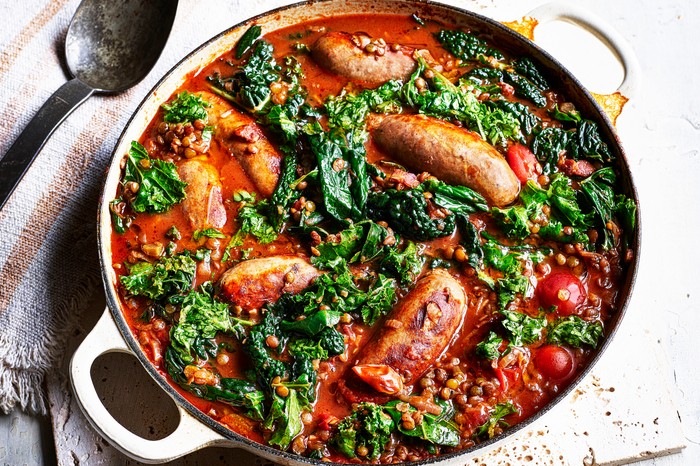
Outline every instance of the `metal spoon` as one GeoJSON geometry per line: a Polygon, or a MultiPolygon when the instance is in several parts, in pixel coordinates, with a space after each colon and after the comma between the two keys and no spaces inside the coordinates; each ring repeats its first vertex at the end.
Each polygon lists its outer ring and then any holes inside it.
{"type": "Polygon", "coordinates": [[[83,0],[73,17],[67,32],[65,43],[66,62],[72,79],[59,88],[40,109],[0,161],[0,210],[2,208],[51,134],[70,113],[94,93],[115,93],[126,90],[141,81],[153,67],[165,45],[174,21],[178,0],[83,0]]]}

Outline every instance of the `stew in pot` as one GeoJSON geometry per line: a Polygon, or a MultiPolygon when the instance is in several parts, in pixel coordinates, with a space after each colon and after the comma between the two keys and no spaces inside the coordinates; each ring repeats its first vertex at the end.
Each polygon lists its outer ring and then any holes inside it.
{"type": "Polygon", "coordinates": [[[167,101],[122,162],[122,181],[111,205],[113,262],[125,316],[144,352],[169,381],[200,410],[241,435],[306,457],[344,462],[402,462],[464,449],[495,436],[540,410],[581,372],[605,337],[607,324],[616,311],[635,224],[635,202],[621,193],[611,151],[595,123],[583,116],[530,57],[509,55],[483,35],[417,17],[356,15],[309,22],[261,35],[260,27],[252,26],[233,49],[190,77],[167,101]]]}

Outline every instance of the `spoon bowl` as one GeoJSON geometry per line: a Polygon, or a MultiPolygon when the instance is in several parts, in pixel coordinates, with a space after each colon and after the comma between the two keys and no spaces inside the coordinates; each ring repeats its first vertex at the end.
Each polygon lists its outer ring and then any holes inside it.
{"type": "Polygon", "coordinates": [[[118,92],[128,89],[143,79],[154,65],[166,43],[175,16],[177,1],[168,0],[89,1],[82,2],[72,20],[66,35],[65,47],[66,61],[71,74],[98,92],[118,92]]]}
{"type": "Polygon", "coordinates": [[[65,48],[66,61],[72,79],[59,88],[39,110],[6,153],[0,160],[0,211],[50,136],[65,118],[93,93],[115,93],[126,90],[141,81],[152,69],[165,45],[174,21],[179,0],[83,0],[72,19],[66,35],[65,48]]]}

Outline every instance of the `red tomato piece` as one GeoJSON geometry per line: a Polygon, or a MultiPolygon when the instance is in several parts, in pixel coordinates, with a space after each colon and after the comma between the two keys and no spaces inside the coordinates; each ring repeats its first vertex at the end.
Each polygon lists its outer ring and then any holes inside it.
{"type": "Polygon", "coordinates": [[[570,351],[566,348],[554,345],[544,345],[537,350],[534,361],[536,367],[541,374],[547,378],[555,382],[560,382],[569,378],[575,371],[574,359],[570,351]]]}
{"type": "Polygon", "coordinates": [[[541,304],[546,310],[554,306],[559,315],[567,316],[575,313],[578,307],[585,301],[586,295],[585,289],[578,277],[568,272],[553,272],[542,280],[537,287],[537,294],[541,304]]]}
{"type": "Polygon", "coordinates": [[[506,156],[508,164],[520,182],[524,185],[530,179],[535,179],[538,175],[542,173],[542,169],[534,154],[529,149],[529,148],[521,144],[513,144],[508,149],[506,156]]]}

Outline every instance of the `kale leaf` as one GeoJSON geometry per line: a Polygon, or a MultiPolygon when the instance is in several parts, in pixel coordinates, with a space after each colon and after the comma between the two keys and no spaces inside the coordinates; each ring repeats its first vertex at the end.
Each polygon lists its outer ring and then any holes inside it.
{"type": "Polygon", "coordinates": [[[280,79],[281,68],[277,64],[273,56],[274,49],[270,43],[264,40],[258,40],[252,47],[250,55],[247,60],[234,75],[228,78],[223,78],[217,74],[207,78],[213,91],[227,99],[239,105],[243,108],[253,113],[262,113],[271,102],[271,91],[269,86],[280,79]]]}
{"type": "MultiPolygon", "coordinates": [[[[210,283],[202,285],[198,291],[190,291],[183,300],[178,321],[170,330],[170,343],[172,348],[177,351],[182,360],[188,363],[194,360],[192,352],[198,339],[210,340],[214,338],[218,332],[232,332],[240,338],[244,335],[243,327],[253,325],[247,321],[230,316],[228,304],[216,300],[213,296],[213,288],[210,283]]],[[[202,358],[203,354],[197,354],[202,358]]]]}
{"type": "Polygon", "coordinates": [[[496,360],[500,358],[502,354],[500,348],[504,340],[491,330],[486,338],[477,344],[475,350],[476,356],[489,360],[496,360]]]}
{"type": "MultiPolygon", "coordinates": [[[[412,429],[406,429],[401,420],[403,413],[396,408],[401,402],[397,400],[388,403],[383,406],[384,410],[391,416],[394,421],[397,430],[403,434],[410,437],[415,437],[433,444],[454,447],[459,445],[460,439],[460,434],[459,430],[451,420],[454,414],[454,408],[451,402],[440,400],[436,403],[443,409],[439,415],[427,413],[423,414],[422,422],[418,424],[412,429]]],[[[418,411],[412,406],[408,405],[405,412],[412,413],[418,411]]]]}
{"type": "Polygon", "coordinates": [[[376,459],[384,450],[385,445],[389,442],[391,434],[395,427],[393,419],[379,406],[373,403],[360,403],[350,416],[345,417],[339,424],[337,432],[330,442],[339,452],[349,458],[355,458],[357,448],[361,446],[366,447],[368,451],[367,458],[376,459]]]}
{"type": "Polygon", "coordinates": [[[389,252],[381,259],[378,270],[389,275],[394,277],[405,287],[415,282],[422,270],[425,260],[418,247],[414,242],[408,241],[402,252],[397,247],[389,248],[389,252]]]}
{"type": "Polygon", "coordinates": [[[346,134],[338,132],[314,134],[309,136],[312,151],[316,158],[318,166],[318,174],[323,196],[323,205],[326,211],[330,216],[343,223],[347,223],[348,219],[358,221],[362,219],[370,184],[370,179],[366,171],[364,142],[367,133],[351,131],[346,134]]]}
{"type": "Polygon", "coordinates": [[[503,60],[504,58],[501,52],[489,46],[484,40],[480,39],[474,35],[461,31],[443,29],[435,34],[436,39],[440,42],[443,47],[454,56],[465,61],[472,61],[476,60],[483,61],[488,61],[489,56],[498,60],[503,60]]]}
{"type": "Polygon", "coordinates": [[[181,300],[183,295],[192,288],[196,271],[196,264],[189,254],[185,252],[171,257],[165,257],[154,263],[141,262],[128,266],[129,275],[120,276],[120,281],[130,295],[143,296],[155,300],[167,299],[171,303],[181,300]]]}
{"type": "Polygon", "coordinates": [[[614,220],[615,215],[619,214],[624,223],[628,241],[632,236],[634,228],[636,213],[636,206],[632,200],[623,195],[615,195],[614,188],[617,179],[612,167],[606,167],[594,172],[591,176],[580,182],[581,189],[593,210],[597,226],[603,233],[602,247],[607,250],[613,248],[615,239],[610,225],[614,220]]]}
{"type": "Polygon", "coordinates": [[[390,189],[376,193],[370,193],[367,204],[369,217],[376,221],[385,220],[394,230],[408,238],[422,241],[449,235],[454,232],[456,225],[456,217],[452,214],[447,215],[443,218],[431,218],[428,212],[428,203],[421,189],[400,190],[390,189]]]}
{"type": "Polygon", "coordinates": [[[183,388],[200,398],[213,401],[220,401],[235,407],[241,408],[244,414],[254,420],[263,420],[263,413],[265,397],[263,392],[258,389],[253,383],[244,380],[232,378],[220,378],[217,385],[208,385],[193,383],[188,383],[188,379],[184,374],[187,362],[183,361],[178,352],[171,347],[167,347],[164,357],[166,369],[171,377],[183,388]]]}
{"type": "Polygon", "coordinates": [[[402,109],[400,98],[400,92],[402,85],[400,81],[389,81],[374,89],[368,89],[356,94],[349,93],[345,91],[334,97],[329,97],[325,104],[325,109],[328,116],[328,124],[330,128],[341,128],[348,132],[354,129],[363,129],[368,115],[372,112],[385,114],[392,113],[399,113],[402,109]]]}
{"type": "Polygon", "coordinates": [[[185,187],[188,185],[179,178],[176,167],[173,163],[150,158],[145,148],[137,142],[133,141],[126,160],[122,182],[123,187],[132,181],[138,185],[138,190],[129,200],[132,209],[136,212],[159,213],[165,212],[185,198],[185,187]]]}
{"type": "Polygon", "coordinates": [[[236,59],[240,59],[250,48],[256,40],[260,37],[262,29],[259,25],[253,25],[243,34],[239,40],[236,45],[235,51],[235,55],[236,59]]]}
{"type": "Polygon", "coordinates": [[[165,122],[174,123],[181,123],[192,122],[196,120],[207,120],[208,115],[206,109],[212,105],[206,101],[200,96],[190,93],[186,90],[176,95],[172,101],[161,106],[165,113],[163,118],[165,122]]]}
{"type": "Polygon", "coordinates": [[[539,340],[542,336],[542,332],[547,326],[547,321],[545,317],[535,318],[529,316],[523,313],[503,310],[501,312],[505,318],[502,322],[503,327],[507,330],[509,338],[510,345],[515,346],[521,346],[533,343],[539,340]]]}
{"type": "Polygon", "coordinates": [[[485,438],[483,437],[492,438],[495,434],[495,428],[499,425],[505,427],[509,427],[509,424],[503,420],[504,417],[517,412],[517,410],[511,402],[505,403],[498,403],[494,408],[488,420],[482,425],[477,428],[473,434],[473,438],[485,438]]]}
{"type": "Polygon", "coordinates": [[[565,344],[578,348],[584,345],[588,345],[596,349],[599,340],[603,334],[603,326],[598,322],[589,322],[584,320],[577,316],[568,316],[559,319],[548,327],[547,338],[548,343],[560,345],[565,344]]]}

